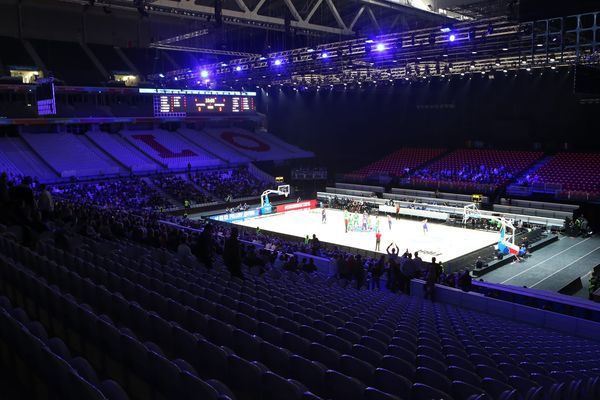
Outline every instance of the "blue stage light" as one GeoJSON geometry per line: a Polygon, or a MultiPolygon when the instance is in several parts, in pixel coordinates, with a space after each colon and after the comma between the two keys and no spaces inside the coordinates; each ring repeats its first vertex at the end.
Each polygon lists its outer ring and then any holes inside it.
{"type": "Polygon", "coordinates": [[[209,72],[206,70],[201,70],[200,74],[201,78],[207,78],[209,76],[209,72]]]}
{"type": "Polygon", "coordinates": [[[386,47],[385,46],[383,43],[378,43],[375,48],[376,50],[380,52],[384,51],[386,47]]]}
{"type": "Polygon", "coordinates": [[[327,52],[323,52],[322,54],[321,52],[321,58],[325,59],[329,57],[328,53],[327,52]]]}
{"type": "Polygon", "coordinates": [[[449,40],[450,42],[454,42],[456,39],[456,35],[454,34],[450,34],[449,36],[449,40]]]}
{"type": "Polygon", "coordinates": [[[241,72],[242,68],[241,66],[237,66],[236,65],[235,70],[239,72],[240,70],[241,72]]]}
{"type": "Polygon", "coordinates": [[[280,66],[282,63],[283,62],[279,59],[277,59],[274,61],[274,65],[276,66],[280,66]]]}

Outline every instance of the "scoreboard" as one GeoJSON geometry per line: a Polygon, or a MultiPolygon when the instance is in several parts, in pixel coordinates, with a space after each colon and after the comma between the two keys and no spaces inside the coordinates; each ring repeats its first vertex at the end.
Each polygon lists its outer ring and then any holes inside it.
{"type": "Polygon", "coordinates": [[[154,100],[155,102],[155,115],[163,115],[167,116],[170,114],[174,114],[170,116],[185,116],[186,108],[186,104],[187,100],[185,96],[179,95],[157,95],[154,100]]]}
{"type": "Polygon", "coordinates": [[[153,94],[154,98],[154,116],[163,116],[180,117],[211,114],[227,114],[252,113],[256,111],[256,107],[255,102],[256,92],[219,91],[199,90],[159,89],[140,88],[140,93],[153,94]]]}

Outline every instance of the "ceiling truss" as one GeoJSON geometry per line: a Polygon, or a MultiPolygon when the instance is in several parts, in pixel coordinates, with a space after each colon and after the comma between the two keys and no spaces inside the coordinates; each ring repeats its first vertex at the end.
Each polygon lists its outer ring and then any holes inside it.
{"type": "Polygon", "coordinates": [[[587,26],[583,21],[600,21],[600,12],[591,14],[522,23],[516,23],[504,18],[499,18],[456,24],[450,32],[439,27],[377,36],[373,39],[361,38],[267,54],[235,59],[225,63],[205,65],[196,70],[184,69],[165,73],[165,78],[195,83],[201,70],[211,71],[211,78],[217,85],[251,87],[255,85],[280,84],[295,85],[329,85],[386,80],[426,78],[434,76],[477,74],[489,74],[514,70],[532,70],[538,68],[555,68],[572,65],[577,62],[592,63],[600,62],[600,23],[587,26]]]}
{"type": "MultiPolygon", "coordinates": [[[[282,0],[286,8],[286,12],[290,14],[289,26],[296,34],[311,35],[327,35],[350,36],[355,35],[358,20],[366,15],[379,32],[386,26],[380,15],[404,17],[408,16],[434,23],[443,23],[449,21],[447,17],[438,14],[413,7],[410,2],[399,2],[388,0],[317,0],[304,17],[291,0],[282,0]],[[315,21],[315,16],[321,7],[327,7],[334,20],[332,24],[328,25],[315,21]],[[344,15],[340,12],[342,5],[347,11],[349,3],[356,6],[344,15]],[[385,13],[375,11],[385,10],[385,13]]],[[[215,13],[215,7],[198,4],[192,1],[154,0],[95,0],[94,4],[98,6],[107,6],[142,10],[146,13],[167,14],[210,21],[215,13]]],[[[253,8],[245,0],[235,0],[236,9],[223,8],[221,13],[223,24],[247,26],[283,32],[286,28],[286,22],[285,18],[266,15],[262,13],[267,6],[267,0],[260,0],[253,8]]],[[[197,31],[160,40],[154,45],[171,44],[192,37],[198,37],[197,31]]],[[[89,6],[90,1],[82,0],[60,0],[65,2],[76,3],[89,6]]]]}

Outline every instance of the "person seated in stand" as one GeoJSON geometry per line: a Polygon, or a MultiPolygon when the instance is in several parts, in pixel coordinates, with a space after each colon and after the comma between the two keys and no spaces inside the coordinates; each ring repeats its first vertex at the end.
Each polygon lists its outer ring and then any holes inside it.
{"type": "Polygon", "coordinates": [[[309,258],[308,263],[303,264],[303,271],[307,273],[312,273],[316,271],[317,269],[316,265],[314,264],[314,260],[313,258],[309,258]]]}
{"type": "Polygon", "coordinates": [[[294,255],[284,264],[283,269],[287,271],[294,272],[298,272],[298,260],[297,256],[294,255]]]}
{"type": "Polygon", "coordinates": [[[456,282],[456,286],[462,290],[466,292],[470,291],[472,283],[472,278],[469,270],[465,268],[458,276],[456,282]]]}

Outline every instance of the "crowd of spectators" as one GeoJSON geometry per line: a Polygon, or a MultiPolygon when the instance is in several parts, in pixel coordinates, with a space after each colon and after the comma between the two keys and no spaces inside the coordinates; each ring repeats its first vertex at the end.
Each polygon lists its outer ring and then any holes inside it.
{"type": "Polygon", "coordinates": [[[412,177],[420,180],[429,181],[467,182],[469,183],[484,184],[499,185],[512,178],[513,174],[504,166],[493,166],[484,165],[474,166],[466,164],[459,168],[450,168],[434,169],[424,168],[418,169],[413,172],[412,177]]]}
{"type": "Polygon", "coordinates": [[[54,186],[51,192],[55,197],[73,202],[120,209],[155,209],[166,208],[170,206],[168,200],[163,197],[147,184],[144,180],[137,177],[128,177],[126,178],[117,178],[93,182],[75,182],[67,184],[62,184],[54,186]]]}
{"type": "Polygon", "coordinates": [[[188,205],[208,203],[212,201],[211,197],[207,194],[200,191],[189,181],[179,175],[154,175],[149,178],[153,184],[168,196],[172,198],[180,204],[188,205]]]}
{"type": "Polygon", "coordinates": [[[251,175],[244,169],[238,169],[234,170],[198,171],[196,171],[193,177],[195,183],[204,189],[212,193],[217,198],[222,201],[229,201],[235,198],[260,195],[264,188],[263,184],[251,175]]]}
{"type": "Polygon", "coordinates": [[[238,169],[203,171],[196,171],[192,173],[192,178],[196,184],[214,196],[220,201],[224,201],[239,198],[253,196],[258,196],[267,188],[266,184],[255,177],[245,168],[238,169]]]}
{"type": "Polygon", "coordinates": [[[526,186],[531,186],[535,184],[542,183],[544,183],[542,177],[537,174],[527,174],[517,179],[516,183],[519,185],[526,186]]]}
{"type": "MultiPolygon", "coordinates": [[[[243,197],[260,195],[267,184],[256,179],[245,169],[233,169],[229,170],[188,172],[188,179],[180,175],[153,175],[148,178],[152,185],[148,184],[145,179],[136,176],[105,179],[91,182],[81,182],[75,181],[52,185],[51,192],[55,197],[72,202],[119,209],[163,210],[176,206],[183,206],[188,208],[194,205],[208,203],[217,200],[221,202],[243,197]]],[[[12,174],[4,173],[4,181],[10,185],[21,182],[23,177],[12,174]]],[[[39,186],[39,182],[28,178],[34,191],[39,186]]]]}

